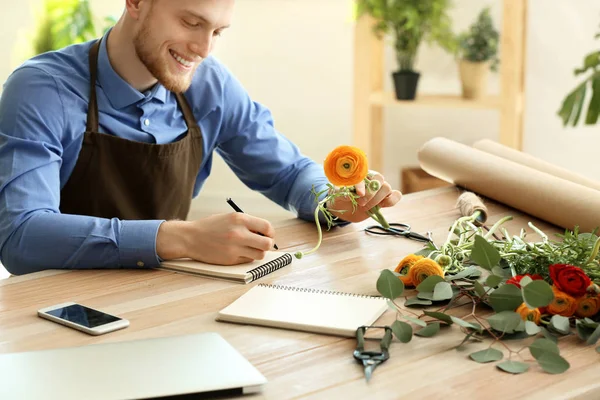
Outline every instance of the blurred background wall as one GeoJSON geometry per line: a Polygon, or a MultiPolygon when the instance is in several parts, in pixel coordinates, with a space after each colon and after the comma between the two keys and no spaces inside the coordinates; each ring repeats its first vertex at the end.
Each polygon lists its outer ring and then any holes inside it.
{"type": "MultiPolygon", "coordinates": [[[[351,0],[238,0],[233,25],[219,40],[215,53],[240,79],[255,100],[270,107],[278,130],[298,144],[305,154],[319,161],[335,146],[352,141],[353,27],[351,0]]],[[[573,69],[580,66],[584,55],[599,47],[594,38],[600,24],[600,2],[596,0],[529,0],[526,82],[526,108],[523,151],[598,180],[597,149],[600,145],[600,127],[563,128],[556,113],[566,95],[579,82],[573,75],[573,69]]],[[[400,186],[400,168],[417,164],[417,149],[433,136],[444,136],[469,144],[480,138],[498,138],[498,111],[486,110],[393,107],[386,111],[385,124],[386,141],[384,174],[394,186],[400,186]]],[[[232,196],[249,212],[261,215],[290,215],[244,187],[217,156],[211,177],[194,205],[195,211],[230,212],[224,197],[232,196]]],[[[4,57],[0,58],[0,85],[4,82],[12,70],[21,63],[28,44],[27,38],[34,26],[33,10],[39,9],[41,1],[19,2],[12,0],[0,0],[0,44],[4,57]]],[[[416,67],[422,74],[418,92],[459,94],[460,84],[455,60],[440,49],[421,46],[416,67]]],[[[502,12],[501,2],[492,0],[455,0],[452,12],[455,30],[466,29],[485,5],[490,5],[495,25],[501,30],[502,12]]],[[[121,15],[125,0],[90,0],[96,16],[121,15]]],[[[388,72],[396,69],[392,49],[387,48],[388,72]]],[[[490,77],[490,93],[499,93],[498,76],[490,77]]],[[[384,80],[391,91],[391,78],[387,72],[384,80]]]]}

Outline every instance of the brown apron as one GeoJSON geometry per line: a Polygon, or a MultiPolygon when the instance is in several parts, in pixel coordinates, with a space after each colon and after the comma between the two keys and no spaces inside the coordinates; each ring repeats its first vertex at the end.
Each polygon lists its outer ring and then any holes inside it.
{"type": "Polygon", "coordinates": [[[87,125],[78,159],[71,175],[61,192],[60,213],[130,220],[165,219],[186,219],[191,203],[194,187],[203,156],[202,134],[184,94],[176,93],[177,102],[183,114],[188,130],[184,137],[177,142],[159,145],[133,141],[98,132],[98,109],[96,95],[97,65],[100,40],[91,47],[89,56],[91,83],[90,101],[88,106],[87,125]]]}

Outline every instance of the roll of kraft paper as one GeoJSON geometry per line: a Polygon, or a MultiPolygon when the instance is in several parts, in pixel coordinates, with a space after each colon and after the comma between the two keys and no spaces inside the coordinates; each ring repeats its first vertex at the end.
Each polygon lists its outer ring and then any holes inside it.
{"type": "Polygon", "coordinates": [[[419,151],[418,156],[422,169],[433,176],[475,192],[560,227],[571,230],[578,225],[581,232],[590,232],[600,225],[600,192],[587,187],[522,165],[445,138],[434,138],[426,143],[419,151]]]}
{"type": "Polygon", "coordinates": [[[522,165],[530,167],[539,171],[547,173],[554,176],[598,190],[600,190],[600,182],[590,179],[563,168],[542,160],[530,155],[503,145],[494,141],[487,139],[483,139],[474,143],[473,147],[484,152],[498,156],[502,158],[510,160],[522,165]]]}

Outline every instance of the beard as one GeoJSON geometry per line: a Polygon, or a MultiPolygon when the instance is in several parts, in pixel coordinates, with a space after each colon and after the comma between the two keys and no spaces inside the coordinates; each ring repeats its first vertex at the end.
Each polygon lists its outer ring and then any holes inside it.
{"type": "Polygon", "coordinates": [[[190,86],[197,66],[186,74],[177,74],[170,71],[169,60],[163,57],[173,57],[168,50],[165,56],[161,57],[161,53],[153,44],[154,42],[150,27],[150,15],[142,22],[142,25],[133,39],[134,48],[139,59],[153,76],[169,91],[177,93],[184,93],[190,86]]]}

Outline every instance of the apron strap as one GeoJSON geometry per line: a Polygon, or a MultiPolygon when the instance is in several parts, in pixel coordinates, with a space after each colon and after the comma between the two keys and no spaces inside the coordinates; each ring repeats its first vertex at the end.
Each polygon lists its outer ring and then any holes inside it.
{"type": "Polygon", "coordinates": [[[88,107],[86,130],[89,132],[98,132],[98,109],[96,95],[97,67],[98,56],[101,39],[99,39],[92,47],[90,50],[89,59],[90,83],[90,97],[88,107]]]}
{"type": "Polygon", "coordinates": [[[188,129],[191,129],[192,127],[199,128],[190,106],[184,94],[180,93],[174,93],[180,108],[182,111],[188,129]]]}

